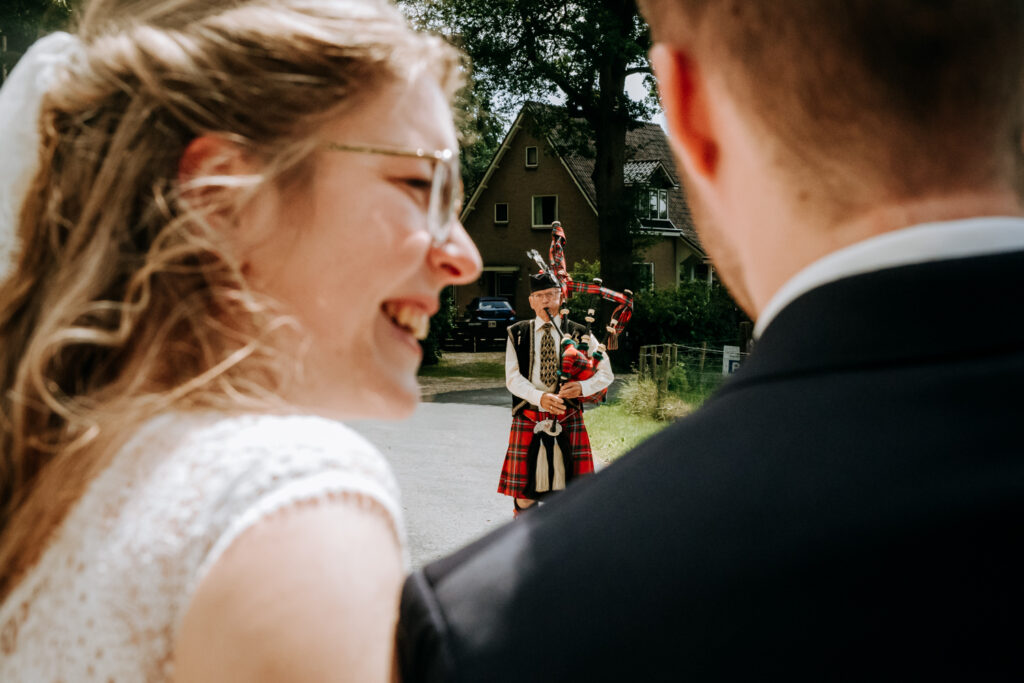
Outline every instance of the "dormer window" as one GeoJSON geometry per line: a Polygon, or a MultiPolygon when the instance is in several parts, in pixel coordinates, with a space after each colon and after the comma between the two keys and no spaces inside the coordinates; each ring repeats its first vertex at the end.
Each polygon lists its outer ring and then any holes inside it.
{"type": "Polygon", "coordinates": [[[650,189],[641,194],[638,207],[642,218],[646,218],[658,220],[668,220],[668,202],[667,189],[650,189]]]}
{"type": "Polygon", "coordinates": [[[525,149],[525,166],[528,168],[536,168],[538,165],[538,147],[534,146],[527,146],[525,149]]]}

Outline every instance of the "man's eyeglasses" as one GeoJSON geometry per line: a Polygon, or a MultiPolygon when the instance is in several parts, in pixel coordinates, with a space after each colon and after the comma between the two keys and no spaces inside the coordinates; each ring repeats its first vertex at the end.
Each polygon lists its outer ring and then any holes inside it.
{"type": "Polygon", "coordinates": [[[458,154],[450,149],[433,151],[420,149],[409,149],[356,145],[328,142],[326,148],[337,151],[427,159],[433,162],[428,208],[428,230],[434,246],[440,246],[446,243],[450,237],[452,228],[457,219],[458,211],[463,199],[459,167],[458,154]]]}

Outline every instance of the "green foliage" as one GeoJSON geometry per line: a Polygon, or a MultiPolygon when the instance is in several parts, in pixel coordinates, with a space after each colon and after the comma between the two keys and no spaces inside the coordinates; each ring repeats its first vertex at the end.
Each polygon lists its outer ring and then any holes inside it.
{"type": "Polygon", "coordinates": [[[449,335],[454,326],[457,313],[454,297],[454,293],[452,287],[447,287],[442,291],[440,309],[431,319],[429,332],[426,338],[420,342],[423,353],[422,366],[429,366],[438,364],[443,356],[442,343],[449,335]]]}
{"type": "Polygon", "coordinates": [[[453,364],[446,360],[442,360],[436,364],[421,368],[419,374],[423,377],[449,377],[483,379],[505,379],[505,367],[503,361],[482,361],[453,364]]]}
{"type": "Polygon", "coordinates": [[[629,414],[648,417],[652,419],[657,419],[658,403],[657,388],[655,382],[648,378],[638,377],[625,382],[620,392],[621,402],[629,414]]]}
{"type": "Polygon", "coordinates": [[[666,392],[659,391],[657,384],[652,379],[644,377],[636,377],[625,380],[620,393],[620,402],[628,413],[634,415],[660,421],[670,420],[687,414],[693,410],[694,406],[670,391],[666,392]]]}
{"type": "MultiPolygon", "coordinates": [[[[595,330],[603,330],[604,323],[600,315],[602,311],[600,296],[589,294],[585,295],[575,294],[569,298],[566,306],[569,310],[569,319],[585,325],[585,318],[588,309],[593,308],[598,314],[595,324],[595,330]]],[[[599,277],[600,265],[598,261],[590,262],[583,260],[574,263],[570,271],[570,276],[575,280],[583,282],[590,282],[594,277],[599,277]]],[[[605,334],[601,333],[597,335],[603,340],[605,334]]]]}
{"type": "MultiPolygon", "coordinates": [[[[651,44],[648,27],[639,15],[633,2],[608,3],[600,0],[567,3],[556,0],[398,0],[398,4],[415,25],[441,33],[471,56],[477,88],[498,104],[509,108],[505,113],[509,115],[523,98],[547,101],[552,96],[564,96],[570,109],[589,119],[600,100],[601,89],[612,84],[601,82],[608,74],[630,70],[648,73],[647,52],[651,44]]],[[[632,102],[621,92],[604,93],[608,102],[622,100],[625,114],[633,118],[648,118],[657,108],[654,90],[643,102],[632,102]]],[[[616,90],[622,90],[622,83],[615,83],[616,90]]]]}
{"type": "Polygon", "coordinates": [[[690,380],[687,371],[686,363],[679,363],[669,371],[667,381],[669,391],[678,396],[683,397],[689,394],[690,390],[690,380]]]}
{"type": "Polygon", "coordinates": [[[456,121],[460,139],[460,164],[464,188],[467,196],[471,195],[483,177],[492,159],[500,146],[505,130],[510,124],[499,115],[492,113],[492,106],[490,100],[482,89],[476,89],[471,75],[468,85],[457,94],[455,103],[456,121]]]}
{"type": "Polygon", "coordinates": [[[524,100],[563,101],[570,118],[580,118],[593,142],[595,165],[592,177],[597,195],[599,247],[605,279],[626,287],[631,282],[632,230],[626,228],[635,216],[635,206],[625,188],[622,164],[626,156],[625,134],[633,119],[649,119],[658,109],[651,78],[648,96],[641,101],[631,100],[624,91],[627,74],[651,74],[646,55],[651,43],[649,30],[632,0],[610,3],[600,0],[586,0],[570,3],[554,0],[399,0],[399,4],[417,26],[440,32],[469,55],[472,61],[474,97],[501,111],[507,120],[524,100]]]}
{"type": "Polygon", "coordinates": [[[748,319],[732,300],[725,288],[716,283],[710,287],[703,281],[681,283],[676,289],[645,291],[637,292],[634,298],[634,311],[626,336],[622,341],[623,349],[629,359],[636,358],[640,346],[667,343],[699,345],[706,341],[711,348],[719,348],[724,344],[737,344],[739,324],[748,319]]]}
{"type": "MultiPolygon", "coordinates": [[[[684,282],[675,290],[641,290],[634,295],[634,311],[625,335],[620,338],[620,350],[610,355],[616,368],[627,369],[636,362],[639,346],[668,343],[696,345],[707,342],[710,348],[718,350],[724,344],[738,343],[739,323],[749,320],[731,299],[724,287],[716,283],[709,288],[705,281],[684,282]]],[[[615,305],[595,295],[578,295],[571,296],[567,304],[570,319],[582,323],[589,307],[596,310],[595,332],[601,341],[606,340],[605,325],[615,305]]],[[[599,262],[576,261],[570,271],[571,278],[578,281],[589,282],[601,272],[599,262]]],[[[707,382],[697,380],[698,367],[686,365],[675,371],[680,394],[684,392],[683,383],[695,388],[707,382]]]]}

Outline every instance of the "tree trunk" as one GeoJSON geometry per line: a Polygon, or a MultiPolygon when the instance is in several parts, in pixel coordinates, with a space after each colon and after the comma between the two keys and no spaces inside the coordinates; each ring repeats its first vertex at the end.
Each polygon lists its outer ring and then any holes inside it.
{"type": "MultiPolygon", "coordinates": [[[[591,122],[594,133],[596,158],[593,176],[597,199],[601,275],[607,286],[621,291],[626,288],[635,289],[632,264],[632,237],[629,223],[633,214],[626,195],[623,169],[626,157],[626,135],[629,119],[625,103],[625,83],[627,60],[621,50],[608,45],[598,72],[599,86],[598,105],[591,122]]],[[[611,36],[626,36],[635,13],[635,4],[630,0],[616,3],[616,9],[607,13],[608,21],[617,25],[606,27],[605,34],[611,36]]]]}

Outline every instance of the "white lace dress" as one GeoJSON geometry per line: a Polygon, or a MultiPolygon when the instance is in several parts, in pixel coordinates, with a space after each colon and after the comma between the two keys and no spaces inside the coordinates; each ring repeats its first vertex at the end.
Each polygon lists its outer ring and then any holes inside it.
{"type": "Polygon", "coordinates": [[[41,560],[0,606],[0,680],[4,683],[66,681],[170,681],[176,632],[197,584],[235,538],[266,515],[301,502],[349,497],[354,504],[371,506],[389,517],[400,544],[404,547],[404,530],[396,483],[388,465],[372,446],[344,425],[317,417],[238,415],[168,414],[150,421],[123,447],[71,511],[41,560]]]}

